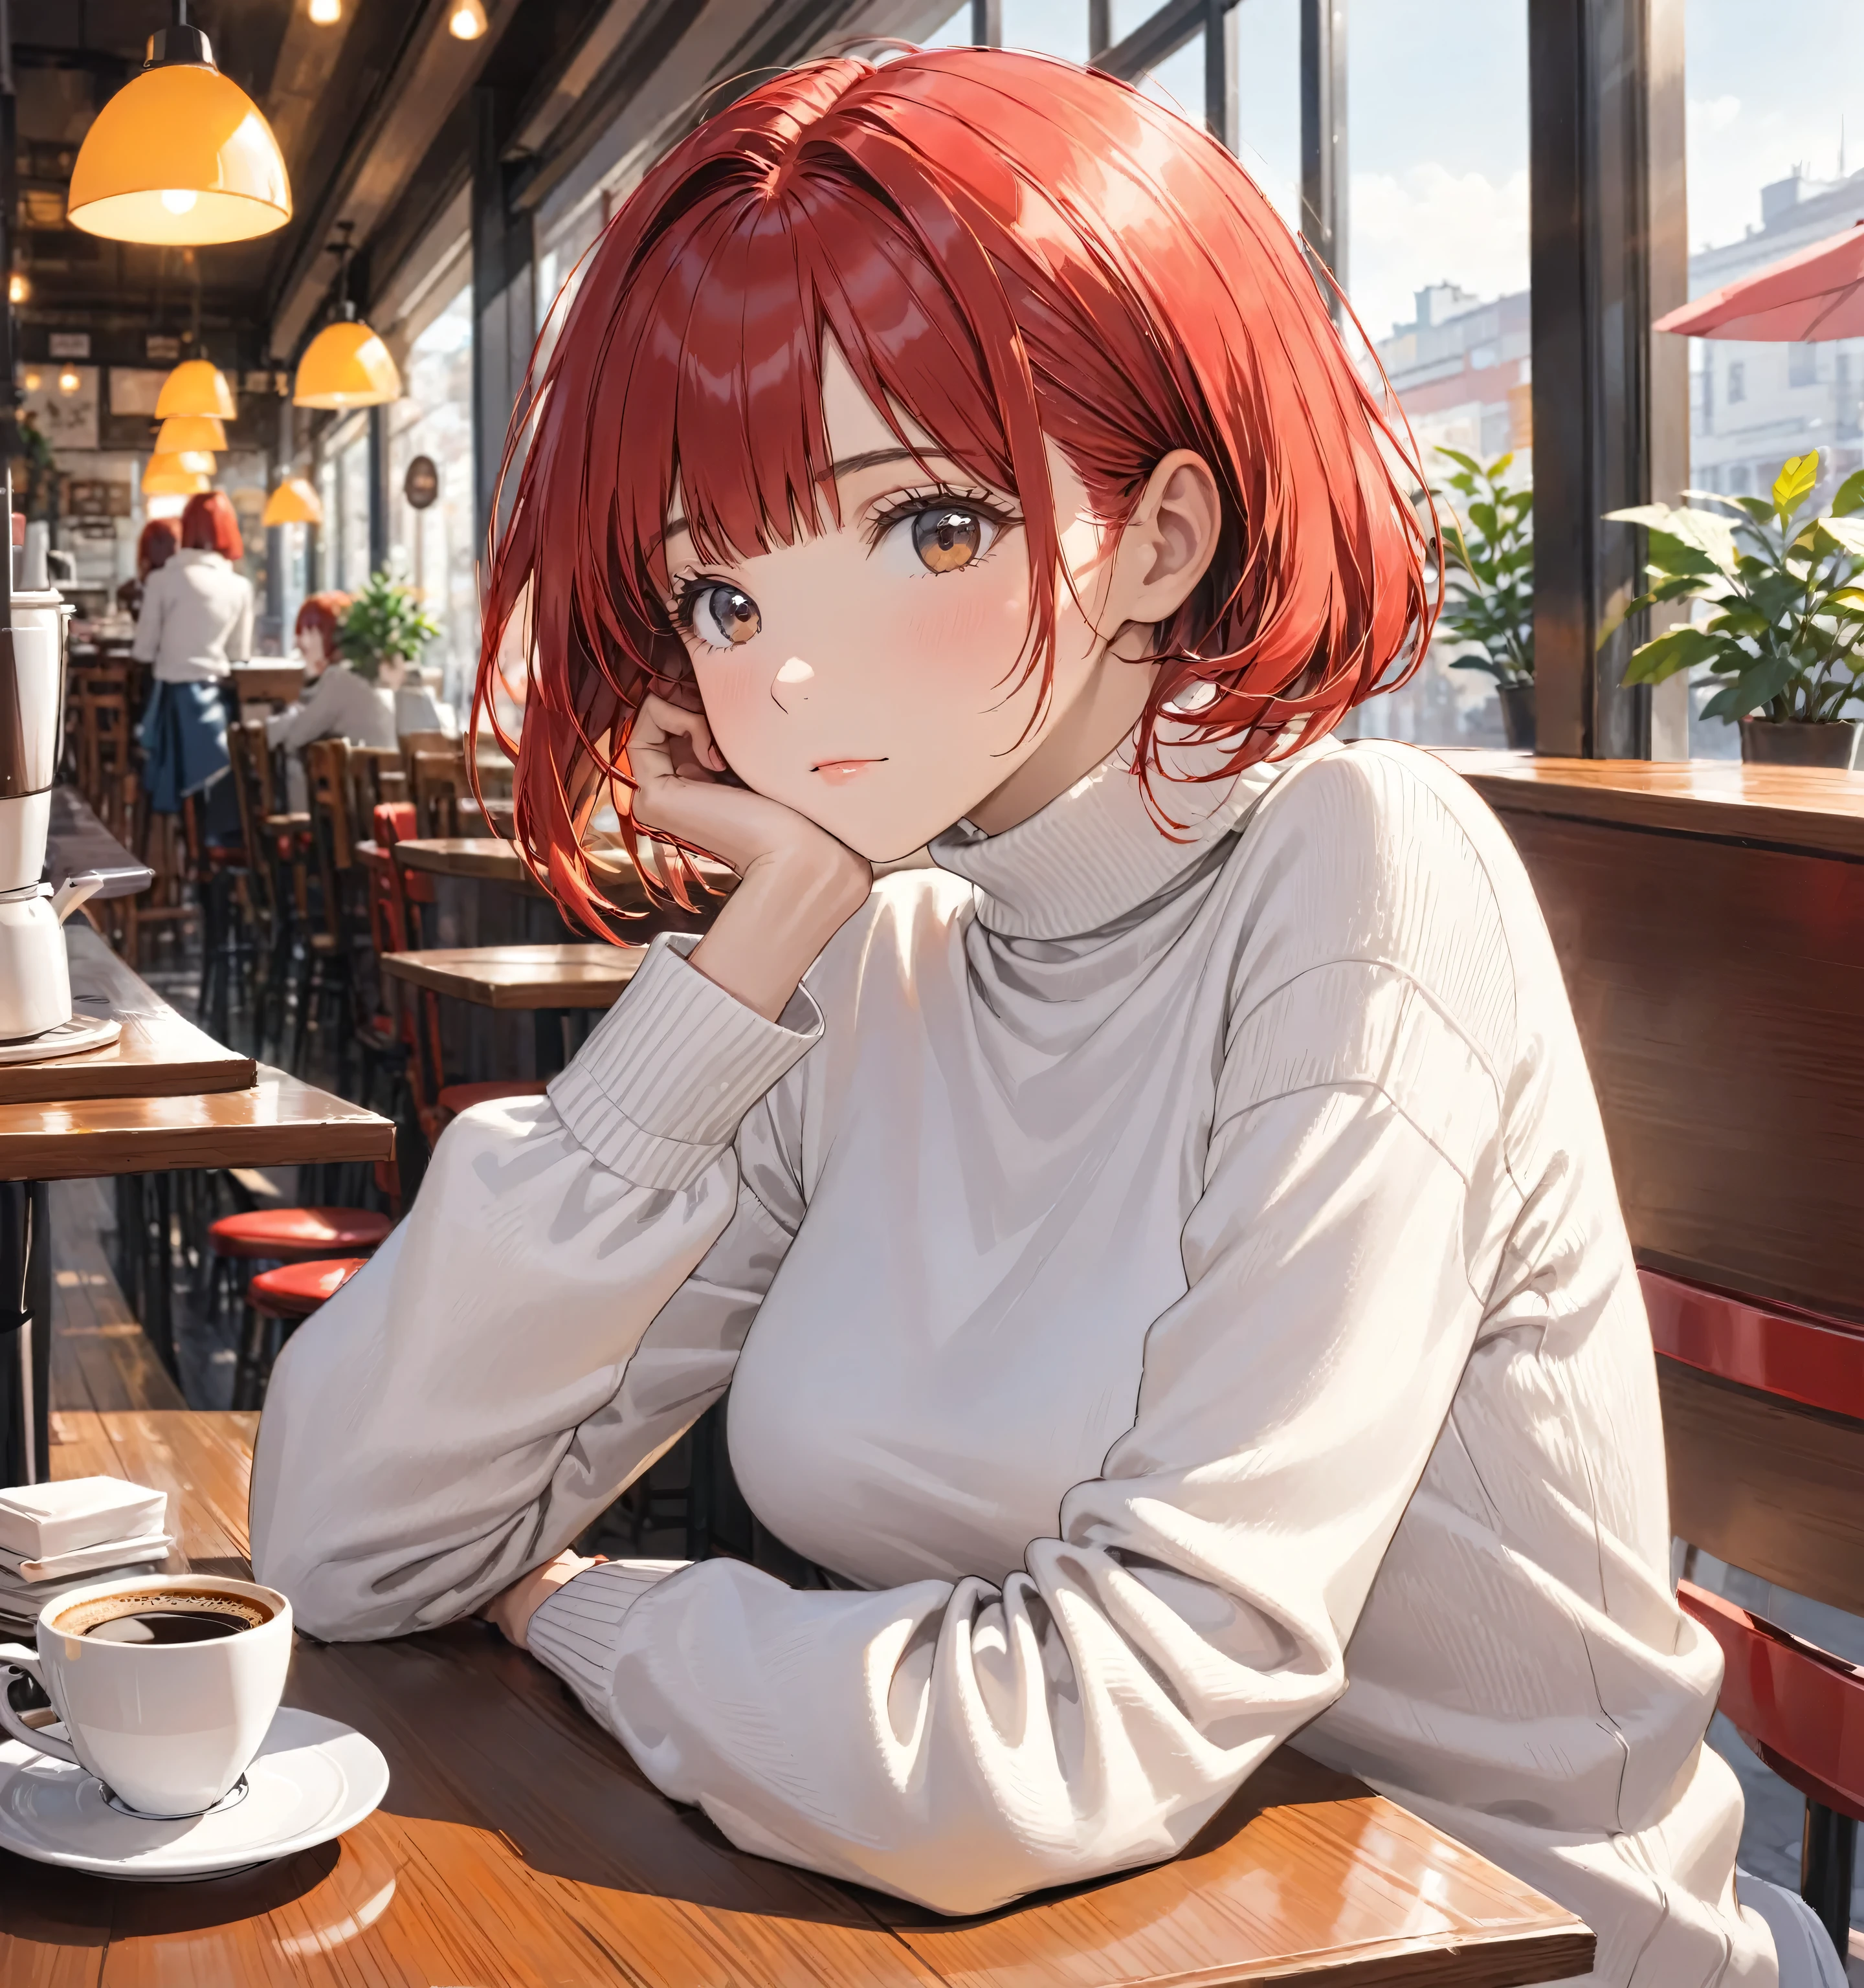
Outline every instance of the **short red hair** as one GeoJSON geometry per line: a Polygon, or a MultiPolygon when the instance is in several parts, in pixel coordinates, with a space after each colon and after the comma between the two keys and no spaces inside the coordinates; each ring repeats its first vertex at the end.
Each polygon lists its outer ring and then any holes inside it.
{"type": "Polygon", "coordinates": [[[1433,618],[1424,532],[1394,467],[1416,468],[1344,347],[1297,242],[1232,154],[1188,121],[1108,76],[1036,56],[961,48],[906,56],[884,66],[834,59],[795,69],[734,102],[675,147],[625,202],[592,253],[540,380],[508,526],[492,557],[475,712],[516,759],[516,837],[531,865],[570,912],[604,929],[614,914],[580,849],[580,830],[605,786],[626,816],[626,736],[644,694],[675,692],[690,673],[666,612],[664,530],[675,475],[699,558],[747,556],[820,529],[835,502],[820,394],[824,344],[831,338],[903,445],[896,407],[979,483],[1020,497],[1029,540],[1032,589],[1024,672],[1052,673],[1058,551],[1044,438],[1063,448],[1105,517],[1121,521],[1165,455],[1189,448],[1211,465],[1223,495],[1226,529],[1209,576],[1154,641],[1161,668],[1139,731],[1149,781],[1161,707],[1202,685],[1191,722],[1201,737],[1230,746],[1223,776],[1293,750],[1416,666],[1433,618]],[[528,602],[521,741],[507,737],[492,702],[507,624],[528,602]]]}
{"type": "Polygon", "coordinates": [[[334,661],[339,657],[339,626],[352,602],[350,595],[331,590],[307,597],[300,606],[293,628],[296,635],[315,628],[321,634],[326,657],[334,661]]]}
{"type": "Polygon", "coordinates": [[[144,578],[164,565],[180,546],[179,527],[172,518],[148,520],[143,529],[137,543],[137,566],[139,577],[144,578]]]}
{"type": "Polygon", "coordinates": [[[212,491],[196,495],[188,500],[181,518],[181,542],[184,549],[217,552],[234,563],[243,557],[243,543],[232,505],[223,492],[212,491]]]}

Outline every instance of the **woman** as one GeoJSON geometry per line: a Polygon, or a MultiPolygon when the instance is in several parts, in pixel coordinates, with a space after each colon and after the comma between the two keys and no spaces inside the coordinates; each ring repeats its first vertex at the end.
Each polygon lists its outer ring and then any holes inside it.
{"type": "Polygon", "coordinates": [[[961,1913],[1173,1854],[1283,1740],[1359,1774],[1581,1914],[1598,1936],[1598,1983],[1774,1982],[1769,1932],[1733,1895],[1739,1788],[1703,1741],[1720,1658],[1673,1602],[1654,1363],[1596,1110],[1549,939],[1508,838],[1459,780],[1424,754],[1326,738],[1346,709],[1401,676],[1428,633],[1423,544],[1380,414],[1342,350],[1296,245],[1228,153],[1121,84],[1037,58],[961,50],[805,67],[714,117],[647,176],[594,255],[553,355],[488,597],[480,708],[509,628],[531,658],[516,785],[519,837],[570,909],[605,916],[578,827],[612,789],[641,833],[720,855],[742,879],[704,938],[665,938],[546,1100],[480,1107],[445,1133],[410,1220],[285,1350],[256,1446],[254,1561],[320,1637],[394,1636],[480,1610],[562,1676],[658,1785],[748,1848],[961,1913]],[[729,1385],[732,1460],[753,1512],[825,1578],[793,1589],[740,1562],[587,1564],[567,1543],[729,1385]],[[869,875],[929,838],[938,868],[869,875]]]}
{"type": "Polygon", "coordinates": [[[144,779],[152,810],[178,813],[181,800],[213,786],[228,770],[227,709],[222,695],[232,664],[249,659],[252,648],[253,600],[251,583],[234,565],[243,556],[243,543],[232,506],[223,492],[215,491],[191,497],[181,516],[179,550],[147,578],[132,652],[136,659],[154,664],[154,688],[144,721],[142,742],[148,755],[144,779]]]}
{"type": "Polygon", "coordinates": [[[398,742],[393,698],[377,684],[367,681],[340,652],[340,624],[351,598],[344,593],[328,590],[308,597],[301,605],[295,624],[296,643],[310,682],[299,704],[267,720],[268,743],[295,751],[319,739],[341,736],[357,745],[394,749],[398,742]]]}
{"type": "Polygon", "coordinates": [[[144,525],[137,542],[135,578],[126,582],[117,590],[117,605],[134,619],[140,615],[144,590],[150,574],[165,565],[180,546],[179,527],[173,519],[151,519],[144,525]]]}

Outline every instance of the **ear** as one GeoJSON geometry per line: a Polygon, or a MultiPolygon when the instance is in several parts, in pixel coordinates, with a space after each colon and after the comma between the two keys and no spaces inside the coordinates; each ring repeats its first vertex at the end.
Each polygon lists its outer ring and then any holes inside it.
{"type": "Polygon", "coordinates": [[[1175,614],[1204,576],[1216,551],[1222,526],[1221,495],[1216,479],[1204,459],[1189,449],[1169,453],[1155,468],[1121,535],[1101,626],[1156,625],[1175,614]]]}

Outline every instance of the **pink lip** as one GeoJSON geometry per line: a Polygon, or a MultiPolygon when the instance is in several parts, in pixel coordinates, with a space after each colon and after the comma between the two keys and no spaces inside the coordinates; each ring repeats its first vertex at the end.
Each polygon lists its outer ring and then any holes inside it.
{"type": "Polygon", "coordinates": [[[837,786],[846,783],[858,777],[873,766],[885,762],[883,759],[852,759],[819,762],[811,769],[830,783],[837,786]]]}

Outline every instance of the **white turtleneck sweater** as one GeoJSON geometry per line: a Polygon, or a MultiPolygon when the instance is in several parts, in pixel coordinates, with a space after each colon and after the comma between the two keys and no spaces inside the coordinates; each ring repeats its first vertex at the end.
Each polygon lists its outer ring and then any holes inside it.
{"type": "Polygon", "coordinates": [[[1025,824],[989,839],[962,825],[933,845],[939,867],[885,877],[773,1023],[705,981],[665,939],[545,1099],[479,1107],[445,1132],[410,1219],[287,1347],[273,1378],[253,1474],[253,1561],[321,1637],[386,1637],[457,1618],[566,1544],[729,1385],[734,1469],[758,1518],[848,1587],[796,1591],[741,1562],[599,1566],[563,1587],[533,1618],[530,1643],[670,1797],[696,1804],[739,1845],[959,1913],[1173,1854],[1283,1741],[1357,1774],[1580,1914],[1597,1933],[1598,1984],[1772,1983],[1772,1941],[1731,1890],[1741,1795],[1703,1737],[1721,1675],[1717,1647],[1675,1607],[1654,1363],[1600,1124],[1554,954],[1506,835],[1453,774],[1409,748],[1366,742],[1213,785],[1160,786],[1181,840],[1149,819],[1125,749],[1025,824]]]}

